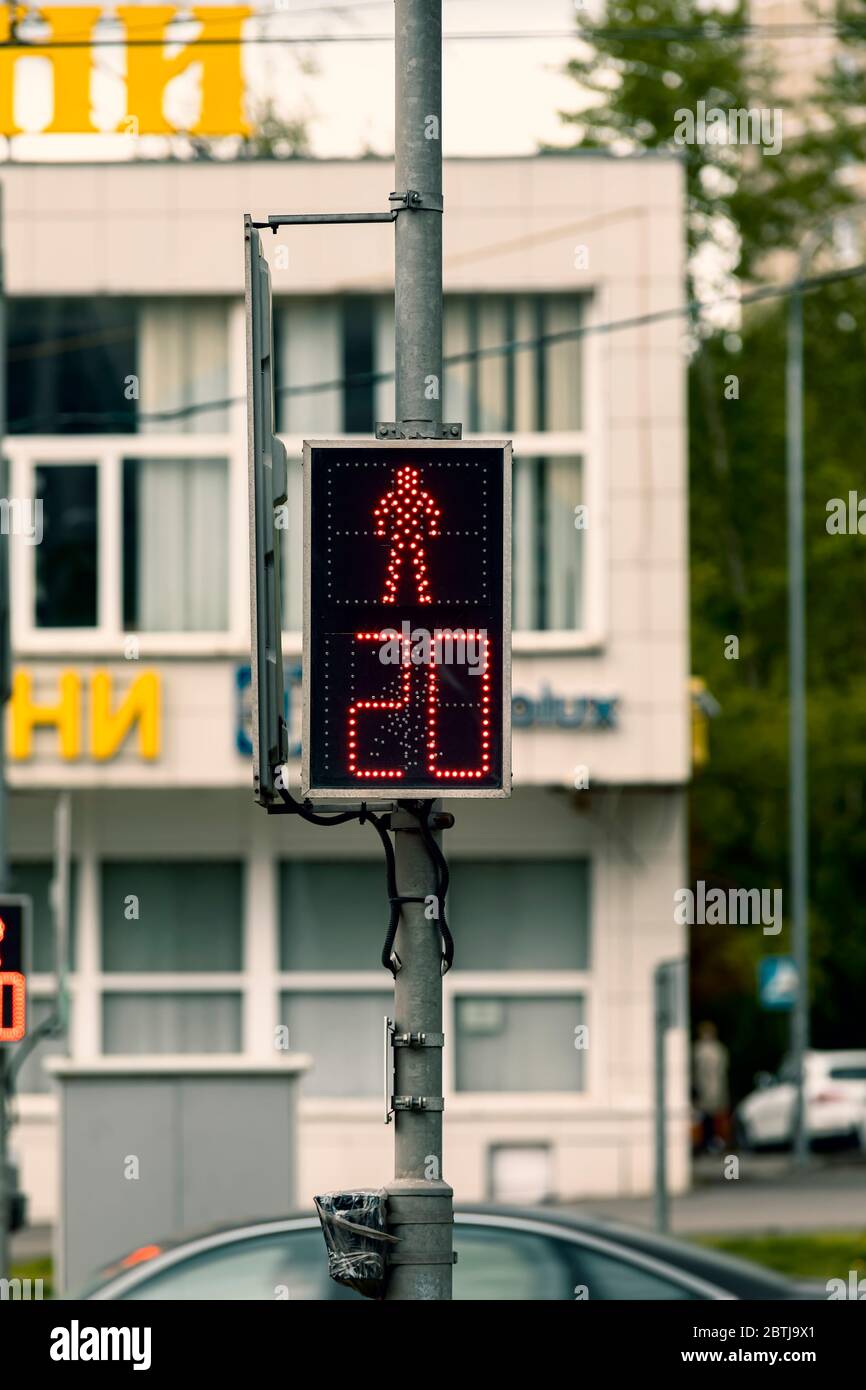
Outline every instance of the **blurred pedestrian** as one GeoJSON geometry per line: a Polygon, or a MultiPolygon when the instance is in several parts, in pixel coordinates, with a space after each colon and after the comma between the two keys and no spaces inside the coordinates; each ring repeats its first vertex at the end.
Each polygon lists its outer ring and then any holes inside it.
{"type": "Polygon", "coordinates": [[[707,1153],[725,1148],[729,1137],[729,1111],[730,1105],[728,1079],[729,1051],[719,1039],[716,1025],[710,1021],[699,1024],[697,1040],[693,1048],[693,1082],[697,1105],[702,1116],[704,1149],[707,1153]]]}

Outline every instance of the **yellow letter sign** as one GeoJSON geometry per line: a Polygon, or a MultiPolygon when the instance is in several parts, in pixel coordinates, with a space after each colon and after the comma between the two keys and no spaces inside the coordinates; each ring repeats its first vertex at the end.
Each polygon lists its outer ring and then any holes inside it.
{"type": "Polygon", "coordinates": [[[111,696],[112,676],[106,671],[96,671],[91,678],[91,754],[96,759],[102,761],[112,757],[122,744],[134,723],[138,720],[138,747],[141,758],[152,760],[159,754],[159,676],[154,672],[141,674],[130,686],[125,698],[116,711],[111,712],[111,696]]]}
{"type": "MultiPolygon", "coordinates": [[[[54,94],[53,120],[42,133],[98,133],[91,120],[90,101],[91,54],[89,46],[92,30],[102,13],[101,7],[47,7],[40,10],[40,17],[51,27],[46,46],[24,42],[10,45],[10,11],[5,5],[0,12],[0,73],[0,132],[6,135],[18,134],[23,129],[15,123],[14,106],[15,76],[17,61],[27,57],[47,58],[52,63],[54,94]]],[[[15,6],[14,17],[19,23],[28,12],[24,6],[15,6]]]]}
{"type": "MultiPolygon", "coordinates": [[[[115,755],[137,724],[138,756],[150,761],[160,754],[160,678],[157,672],[144,672],[131,682],[116,709],[112,710],[112,674],[97,669],[90,677],[89,752],[96,761],[104,761],[115,755]]],[[[20,670],[14,674],[10,703],[10,755],[16,761],[29,759],[33,753],[33,730],[39,726],[55,726],[59,736],[59,756],[66,761],[77,760],[81,755],[81,677],[74,671],[61,672],[59,678],[59,698],[56,704],[34,704],[32,678],[29,672],[20,670]]]]}
{"type": "Polygon", "coordinates": [[[189,130],[189,134],[213,136],[249,133],[249,127],[244,118],[240,36],[242,23],[253,13],[249,7],[200,6],[191,8],[191,14],[202,26],[201,34],[174,57],[166,58],[162,46],[170,41],[165,30],[178,12],[174,6],[118,6],[116,13],[127,29],[127,115],[118,128],[125,129],[132,118],[137,120],[139,133],[174,134],[177,129],[169,124],[163,112],[163,97],[167,83],[194,64],[201,64],[201,108],[198,120],[189,130]]]}
{"type": "MultiPolygon", "coordinates": [[[[242,23],[254,13],[249,6],[197,6],[182,10],[175,6],[121,5],[114,11],[126,31],[127,114],[115,129],[127,131],[132,127],[139,134],[177,134],[163,112],[165,88],[175,77],[197,66],[200,70],[201,113],[186,133],[205,136],[248,134],[250,128],[244,117],[241,45],[242,23]],[[164,55],[167,46],[176,42],[168,27],[180,12],[200,24],[200,33],[171,58],[164,55]]],[[[97,6],[47,6],[37,12],[50,31],[43,44],[12,36],[12,19],[18,24],[31,13],[25,6],[0,4],[0,135],[18,135],[23,129],[15,120],[15,80],[18,61],[30,57],[48,58],[53,68],[53,120],[41,133],[99,133],[91,115],[92,33],[104,10],[97,6]]]]}

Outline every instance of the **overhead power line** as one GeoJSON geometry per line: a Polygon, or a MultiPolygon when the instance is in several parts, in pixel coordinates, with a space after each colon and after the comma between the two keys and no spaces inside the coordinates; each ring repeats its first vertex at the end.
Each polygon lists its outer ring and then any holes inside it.
{"type": "MultiPolygon", "coordinates": [[[[570,29],[542,30],[537,29],[456,31],[442,35],[445,42],[481,42],[567,40],[591,43],[595,40],[613,40],[627,42],[718,42],[735,38],[760,38],[766,40],[810,38],[815,36],[866,38],[866,21],[815,20],[797,23],[681,26],[622,28],[586,25],[570,29]]],[[[327,46],[331,45],[394,43],[394,33],[371,33],[355,32],[305,35],[247,34],[224,36],[212,34],[189,40],[199,46],[327,46]]],[[[113,48],[164,47],[167,43],[183,41],[167,33],[151,38],[121,36],[108,38],[86,37],[48,40],[11,38],[0,42],[0,49],[19,49],[24,54],[29,46],[45,51],[81,48],[113,48]]],[[[250,22],[265,19],[291,17],[291,11],[265,16],[250,15],[250,22]]],[[[195,21],[179,20],[177,25],[189,25],[195,21]]]]}

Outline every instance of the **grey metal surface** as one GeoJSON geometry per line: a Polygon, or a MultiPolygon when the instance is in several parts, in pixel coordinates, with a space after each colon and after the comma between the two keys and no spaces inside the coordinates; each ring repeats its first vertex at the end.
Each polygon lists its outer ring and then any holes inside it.
{"type": "MultiPolygon", "coordinates": [[[[386,1298],[394,1300],[449,1300],[452,1288],[453,1191],[444,1179],[442,1109],[398,1110],[394,1112],[395,1140],[395,1178],[385,1185],[389,1194],[389,1230],[400,1238],[399,1261],[391,1270],[386,1298]]],[[[396,1033],[442,1034],[443,1012],[440,939],[435,920],[427,919],[423,902],[403,902],[395,946],[401,965],[395,980],[394,1021],[396,1033]]],[[[411,814],[398,812],[394,816],[398,894],[423,898],[436,892],[436,872],[411,814]]],[[[441,1099],[443,1089],[443,1048],[402,1046],[393,1050],[395,1095],[441,1099]]]]}
{"type": "Polygon", "coordinates": [[[263,806],[279,800],[273,770],[286,762],[288,745],[284,717],[283,669],[281,639],[282,619],[280,549],[281,532],[275,526],[275,509],[287,503],[287,459],[284,444],[276,437],[273,377],[272,307],[269,269],[262,254],[261,239],[248,214],[244,223],[248,457],[249,477],[249,529],[251,580],[251,677],[254,798],[263,806]]]}
{"type": "MultiPolygon", "coordinates": [[[[395,1176],[389,1185],[389,1230],[400,1237],[400,1263],[391,1269],[386,1294],[387,1301],[452,1299],[453,1191],[443,1179],[443,1116],[441,1111],[395,1111],[395,1176]]],[[[395,341],[397,425],[408,431],[437,433],[442,421],[442,214],[434,210],[407,210],[398,217],[395,232],[395,341]]],[[[442,0],[395,0],[396,138],[396,191],[415,189],[441,207],[442,197],[442,0]]],[[[442,1032],[443,1004],[439,934],[435,922],[427,919],[423,902],[402,902],[395,949],[402,963],[395,980],[394,1021],[397,1033],[442,1032]]],[[[424,898],[437,891],[437,872],[418,830],[409,827],[410,816],[393,815],[398,894],[424,898]]],[[[443,1050],[438,1048],[401,1048],[394,1051],[395,1093],[432,1097],[442,1096],[443,1050]]]]}
{"type": "Polygon", "coordinates": [[[395,177],[397,194],[415,190],[421,198],[396,219],[395,242],[396,420],[399,425],[438,427],[442,419],[442,212],[442,165],[442,0],[395,0],[396,137],[395,142],[395,177]]]}
{"type": "Polygon", "coordinates": [[[106,1075],[67,1064],[57,1069],[61,1090],[61,1153],[60,1284],[64,1290],[79,1288],[95,1271],[133,1249],[206,1226],[280,1215],[291,1210],[296,1201],[296,1103],[299,1073],[288,1069],[266,1074],[253,1068],[221,1073],[215,1057],[212,1072],[200,1069],[185,1071],[180,1058],[176,1070],[148,1074],[146,1067],[114,1065],[106,1075]]]}

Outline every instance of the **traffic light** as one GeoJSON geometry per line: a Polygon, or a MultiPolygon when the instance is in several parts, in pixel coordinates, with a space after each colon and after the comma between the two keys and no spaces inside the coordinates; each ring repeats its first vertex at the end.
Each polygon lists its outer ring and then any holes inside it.
{"type": "Polygon", "coordinates": [[[305,796],[363,799],[421,796],[500,797],[510,795],[510,494],[511,446],[505,442],[401,441],[386,442],[307,442],[304,446],[304,720],[302,785],[305,796]]]}
{"type": "Polygon", "coordinates": [[[287,732],[285,727],[281,633],[280,538],[287,524],[287,463],[285,447],[275,434],[271,284],[269,269],[262,252],[261,239],[248,214],[245,218],[245,307],[246,313],[248,446],[250,511],[252,725],[254,797],[263,806],[280,800],[276,784],[277,770],[287,759],[287,732]]]}
{"type": "Polygon", "coordinates": [[[31,933],[32,899],[19,895],[0,895],[0,1043],[17,1043],[27,1034],[28,1020],[27,980],[29,972],[29,952],[31,933]]]}

